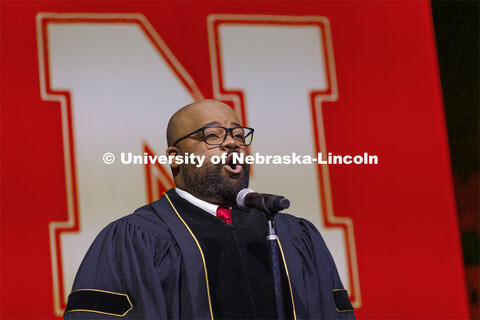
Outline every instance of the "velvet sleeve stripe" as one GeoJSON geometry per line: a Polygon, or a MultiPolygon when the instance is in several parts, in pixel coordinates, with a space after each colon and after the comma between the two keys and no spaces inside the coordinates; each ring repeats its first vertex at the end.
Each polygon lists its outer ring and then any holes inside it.
{"type": "Polygon", "coordinates": [[[69,296],[67,306],[64,314],[72,312],[90,312],[121,317],[125,316],[133,307],[133,306],[127,294],[125,294],[93,289],[80,289],[72,292],[69,296]]]}
{"type": "Polygon", "coordinates": [[[337,309],[338,312],[349,312],[354,311],[354,309],[349,299],[347,290],[343,289],[334,289],[333,292],[335,302],[337,309]]]}

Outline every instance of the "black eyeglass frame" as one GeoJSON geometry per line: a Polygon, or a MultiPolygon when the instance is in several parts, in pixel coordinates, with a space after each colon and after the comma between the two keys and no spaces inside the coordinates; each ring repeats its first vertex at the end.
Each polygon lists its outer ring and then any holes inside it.
{"type": "Polygon", "coordinates": [[[199,132],[202,131],[203,139],[206,144],[211,145],[220,145],[224,143],[229,133],[235,141],[236,141],[233,135],[233,130],[240,128],[243,129],[247,129],[251,130],[249,134],[243,138],[245,138],[249,135],[253,136],[252,137],[251,140],[249,144],[239,144],[242,146],[249,146],[253,141],[253,139],[254,129],[249,127],[243,127],[239,126],[231,128],[226,128],[222,126],[206,126],[198,129],[192,132],[177,140],[176,141],[172,146],[175,147],[177,143],[185,139],[190,136],[199,132]],[[209,128],[223,128],[226,132],[226,133],[223,138],[222,142],[213,144],[206,141],[205,136],[205,130],[209,128]]]}

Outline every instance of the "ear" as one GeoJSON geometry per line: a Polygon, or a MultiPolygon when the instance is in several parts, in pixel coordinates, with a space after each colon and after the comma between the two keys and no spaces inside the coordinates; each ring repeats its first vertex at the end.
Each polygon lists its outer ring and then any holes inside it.
{"type": "MultiPolygon", "coordinates": [[[[170,157],[175,156],[175,157],[181,154],[180,151],[180,149],[176,147],[168,147],[166,151],[167,156],[170,157]]],[[[170,166],[172,169],[173,170],[178,169],[179,165],[179,164],[176,163],[174,159],[170,165],[170,166]]]]}

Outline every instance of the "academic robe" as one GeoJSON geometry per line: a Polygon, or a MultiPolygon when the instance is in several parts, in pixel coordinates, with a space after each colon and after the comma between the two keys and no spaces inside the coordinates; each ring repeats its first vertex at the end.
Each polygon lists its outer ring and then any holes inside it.
{"type": "MultiPolygon", "coordinates": [[[[188,202],[171,189],[159,200],[138,209],[133,213],[110,224],[98,235],[86,255],[79,269],[68,301],[64,319],[116,319],[120,316],[126,319],[270,319],[275,318],[273,288],[269,266],[265,216],[257,210],[240,211],[235,205],[232,209],[232,226],[188,202]]],[[[274,216],[281,249],[282,281],[286,314],[287,318],[304,319],[354,319],[353,309],[341,282],[332,257],[317,229],[309,221],[282,213],[274,216]]]]}

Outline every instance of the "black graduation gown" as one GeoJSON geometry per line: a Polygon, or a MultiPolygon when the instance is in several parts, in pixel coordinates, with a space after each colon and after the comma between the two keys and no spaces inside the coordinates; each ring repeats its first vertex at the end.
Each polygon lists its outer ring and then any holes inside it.
{"type": "MultiPolygon", "coordinates": [[[[231,313],[239,312],[238,318],[272,318],[268,310],[274,308],[273,296],[262,291],[266,286],[270,291],[271,283],[268,268],[268,252],[265,239],[265,220],[263,214],[255,210],[244,212],[235,207],[232,211],[232,229],[222,221],[178,196],[174,190],[170,190],[161,199],[138,209],[133,213],[110,224],[98,235],[86,255],[78,271],[67,305],[66,319],[116,319],[121,316],[126,319],[194,319],[235,318],[231,313]],[[216,252],[223,249],[208,242],[213,231],[215,237],[225,237],[235,244],[236,255],[220,256],[216,252]],[[241,300],[231,308],[223,313],[219,306],[229,295],[241,300]],[[242,269],[246,275],[235,283],[222,280],[224,269],[226,274],[239,274],[242,269]],[[216,274],[217,265],[221,266],[216,274]]],[[[292,317],[299,319],[354,319],[348,296],[342,285],[332,258],[318,230],[309,221],[286,214],[277,214],[275,220],[285,262],[284,299],[292,317]],[[294,295],[292,303],[290,292],[294,295]]]]}

